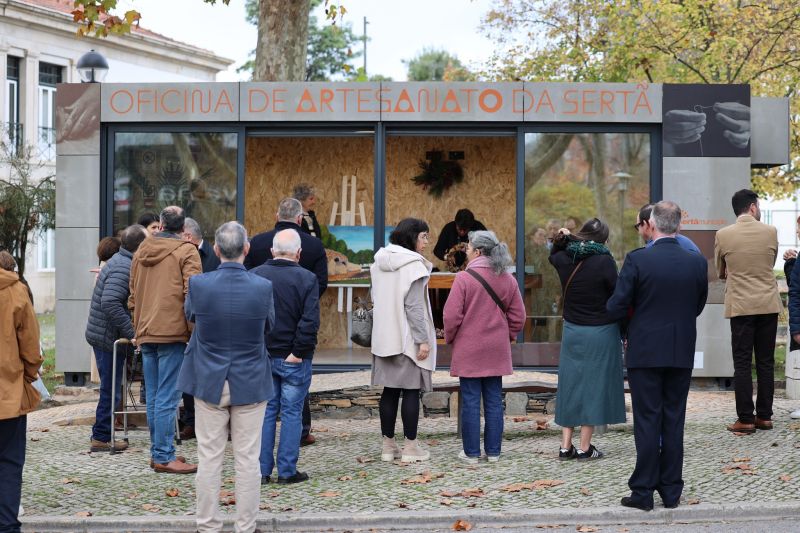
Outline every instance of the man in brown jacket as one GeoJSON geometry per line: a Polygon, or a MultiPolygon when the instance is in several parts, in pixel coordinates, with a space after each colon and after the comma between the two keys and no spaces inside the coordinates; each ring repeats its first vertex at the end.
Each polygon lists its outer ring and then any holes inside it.
{"type": "Polygon", "coordinates": [[[26,286],[20,282],[19,277],[15,272],[0,269],[0,531],[20,531],[21,524],[18,519],[21,495],[22,475],[25,458],[26,432],[26,415],[38,405],[40,395],[31,384],[38,378],[38,369],[42,362],[39,341],[39,327],[26,286]]]}
{"type": "Polygon", "coordinates": [[[176,385],[190,331],[184,313],[184,303],[190,277],[201,273],[201,262],[196,246],[182,239],[185,216],[182,208],[169,205],[160,214],[161,232],[144,241],[133,256],[130,274],[130,293],[128,305],[132,312],[136,344],[142,349],[148,424],[151,442],[151,466],[156,472],[177,473],[194,473],[197,465],[187,464],[183,458],[175,455],[174,443],[176,409],[181,396],[176,385]]]}
{"type": "Polygon", "coordinates": [[[773,270],[778,251],[777,228],[759,222],[761,215],[757,194],[744,188],[733,195],[732,206],[737,218],[736,223],[718,231],[715,240],[715,257],[719,278],[726,279],[725,304],[725,317],[730,318],[737,421],[728,426],[729,431],[753,434],[757,429],[768,430],[774,426],[771,420],[774,389],[774,355],[778,315],[782,307],[773,270]],[[755,352],[757,379],[757,399],[754,408],[751,371],[752,352],[755,352]]]}

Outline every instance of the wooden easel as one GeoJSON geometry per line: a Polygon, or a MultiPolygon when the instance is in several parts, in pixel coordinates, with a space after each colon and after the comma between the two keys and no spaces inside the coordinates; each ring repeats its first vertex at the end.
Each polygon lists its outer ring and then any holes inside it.
{"type": "MultiPolygon", "coordinates": [[[[354,175],[350,176],[342,176],[342,182],[341,209],[339,202],[334,201],[332,208],[329,225],[333,226],[336,225],[336,219],[338,215],[341,226],[349,225],[352,226],[356,225],[356,194],[357,188],[356,183],[357,177],[354,175]],[[349,196],[348,193],[348,186],[349,188],[349,196]],[[348,195],[350,201],[348,202],[348,195]]],[[[367,226],[363,201],[357,203],[362,226],[367,226]]]]}

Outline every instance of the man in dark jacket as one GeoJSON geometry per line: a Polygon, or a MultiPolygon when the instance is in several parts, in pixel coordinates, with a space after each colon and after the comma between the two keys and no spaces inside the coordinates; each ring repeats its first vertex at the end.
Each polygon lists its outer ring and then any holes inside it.
{"type": "MultiPolygon", "coordinates": [[[[123,368],[130,345],[123,345],[118,348],[115,381],[116,385],[112,401],[111,386],[113,362],[113,346],[115,341],[121,338],[131,339],[135,337],[132,320],[127,306],[129,294],[129,280],[132,257],[141,243],[148,235],[144,227],[137,224],[128,227],[121,232],[121,248],[108,262],[100,272],[94,288],[85,336],[87,341],[93,349],[100,378],[100,394],[96,410],[96,418],[92,430],[90,448],[92,452],[108,451],[110,447],[111,428],[110,424],[111,412],[120,400],[120,386],[123,368]]],[[[114,443],[116,450],[125,450],[129,445],[123,441],[118,441],[114,443]]]]}
{"type": "Polygon", "coordinates": [[[696,337],[696,320],[706,304],[708,285],[707,276],[708,266],[704,256],[683,249],[676,239],[682,215],[680,207],[670,201],[661,201],[652,208],[651,221],[655,229],[652,247],[636,249],[627,255],[613,294],[605,305],[611,318],[622,319],[633,309],[627,333],[626,363],[633,405],[634,433],[637,456],[635,469],[629,480],[631,496],[622,498],[622,505],[647,511],[653,509],[653,492],[658,490],[665,507],[673,508],[678,506],[684,483],[682,478],[684,426],[686,406],[694,360],[696,337]]]}
{"type": "Polygon", "coordinates": [[[250,240],[251,250],[245,259],[245,267],[249,270],[261,265],[273,257],[271,251],[273,240],[278,232],[287,229],[295,230],[300,234],[302,253],[298,264],[316,276],[318,283],[319,297],[326,290],[328,281],[327,259],[324,247],[319,239],[301,231],[300,227],[303,214],[301,202],[293,198],[284,198],[279,205],[276,217],[277,222],[273,230],[256,235],[250,240]]]}
{"type": "MultiPolygon", "coordinates": [[[[453,221],[447,223],[442,229],[440,233],[436,244],[434,248],[434,255],[441,260],[444,260],[447,252],[454,246],[459,243],[467,243],[469,232],[486,230],[486,227],[479,221],[475,220],[474,214],[468,209],[460,209],[457,212],[453,221]]],[[[455,262],[458,267],[467,260],[465,255],[455,262]]]]}
{"type": "Polygon", "coordinates": [[[281,434],[277,454],[278,483],[295,483],[307,480],[309,475],[296,469],[302,428],[301,411],[311,382],[312,372],[312,360],[317,341],[320,318],[318,283],[314,275],[298,265],[301,254],[301,235],[296,229],[278,231],[273,240],[271,251],[273,258],[252,272],[269,280],[272,284],[276,320],[273,328],[266,337],[266,343],[271,359],[274,395],[268,402],[263,427],[260,457],[262,484],[268,483],[275,463],[274,450],[277,416],[280,411],[281,423],[281,434]]]}

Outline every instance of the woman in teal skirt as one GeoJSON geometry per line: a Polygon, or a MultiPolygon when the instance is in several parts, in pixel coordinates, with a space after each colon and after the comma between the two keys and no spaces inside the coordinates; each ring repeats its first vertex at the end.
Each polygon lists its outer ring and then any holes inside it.
{"type": "Polygon", "coordinates": [[[617,278],[616,265],[606,245],[609,233],[608,225],[596,218],[586,222],[577,234],[572,235],[566,228],[561,230],[554,241],[549,260],[558,273],[561,283],[564,322],[559,365],[555,423],[562,427],[562,439],[559,456],[563,460],[576,459],[580,461],[602,458],[603,454],[591,442],[594,426],[626,422],[622,362],[622,348],[619,325],[608,317],[605,303],[614,291],[617,278]],[[574,426],[581,426],[579,448],[575,448],[572,443],[574,426]]]}

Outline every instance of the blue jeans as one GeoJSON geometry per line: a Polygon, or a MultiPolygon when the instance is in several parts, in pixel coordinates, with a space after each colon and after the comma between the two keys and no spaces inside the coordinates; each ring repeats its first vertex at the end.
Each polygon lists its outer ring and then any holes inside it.
{"type": "Polygon", "coordinates": [[[120,397],[122,373],[125,363],[125,345],[117,349],[117,360],[113,404],[111,398],[111,389],[113,358],[113,353],[104,351],[97,348],[93,348],[97,367],[100,378],[100,394],[96,410],[96,420],[92,428],[92,439],[105,443],[110,442],[111,432],[111,413],[120,402],[120,397]]]}
{"type": "Polygon", "coordinates": [[[480,409],[481,395],[483,399],[485,426],[484,431],[484,449],[487,456],[499,456],[501,452],[501,444],[504,423],[502,401],[502,380],[501,376],[478,378],[459,378],[461,399],[462,441],[465,454],[470,457],[479,457],[481,453],[480,442],[480,409]]]}
{"type": "Polygon", "coordinates": [[[277,466],[279,478],[292,477],[296,472],[296,464],[298,460],[302,427],[302,413],[304,400],[308,392],[312,375],[312,359],[305,359],[300,363],[294,364],[286,363],[282,358],[272,358],[271,363],[274,391],[274,396],[268,401],[263,426],[260,458],[261,476],[270,476],[275,464],[274,449],[276,434],[276,420],[280,411],[281,423],[280,438],[277,451],[277,466]]]}
{"type": "Polygon", "coordinates": [[[155,463],[165,464],[175,460],[175,450],[173,441],[175,436],[175,419],[177,412],[177,407],[182,393],[177,389],[177,379],[183,360],[186,343],[172,343],[162,344],[146,343],[141,345],[143,360],[143,368],[146,387],[146,409],[151,442],[150,453],[155,463]]]}

